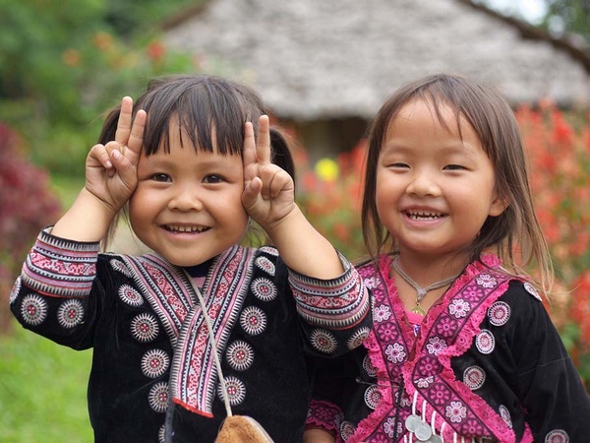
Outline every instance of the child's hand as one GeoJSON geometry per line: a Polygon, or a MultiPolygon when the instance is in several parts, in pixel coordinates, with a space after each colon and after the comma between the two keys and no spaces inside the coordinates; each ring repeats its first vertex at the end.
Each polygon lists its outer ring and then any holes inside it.
{"type": "Polygon", "coordinates": [[[143,135],[146,119],[146,113],[142,110],[138,111],[132,125],[133,100],[129,97],[123,97],[121,105],[121,109],[114,141],[109,142],[105,145],[100,144],[94,145],[87,157],[86,164],[86,179],[85,188],[115,213],[125,204],[137,186],[137,166],[143,142],[143,135]]]}
{"type": "Polygon", "coordinates": [[[294,200],[294,184],[290,175],[281,168],[270,161],[271,155],[269,125],[269,117],[264,115],[259,118],[258,141],[255,140],[252,122],[245,123],[245,134],[243,159],[244,165],[244,179],[245,183],[242,202],[249,215],[264,229],[271,229],[278,224],[296,208],[294,200]]]}

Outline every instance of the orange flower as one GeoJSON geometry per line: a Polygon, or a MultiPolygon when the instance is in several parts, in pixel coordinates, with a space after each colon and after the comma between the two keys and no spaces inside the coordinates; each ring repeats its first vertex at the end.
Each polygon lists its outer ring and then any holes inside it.
{"type": "Polygon", "coordinates": [[[67,48],[62,55],[62,60],[66,65],[70,67],[74,67],[79,66],[81,61],[81,57],[80,52],[76,50],[71,48],[67,48]]]}

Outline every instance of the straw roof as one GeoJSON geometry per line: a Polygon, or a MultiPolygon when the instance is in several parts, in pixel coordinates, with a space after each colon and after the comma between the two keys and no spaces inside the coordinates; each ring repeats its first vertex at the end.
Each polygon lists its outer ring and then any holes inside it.
{"type": "Polygon", "coordinates": [[[266,102],[279,117],[304,120],[371,117],[389,94],[402,84],[425,74],[444,72],[468,75],[497,87],[513,102],[534,102],[546,96],[566,106],[590,104],[590,59],[585,51],[566,41],[554,39],[522,22],[502,16],[467,0],[332,0],[211,0],[202,7],[184,13],[165,24],[164,42],[170,47],[195,54],[203,71],[221,74],[248,83],[260,91],[266,102]]]}

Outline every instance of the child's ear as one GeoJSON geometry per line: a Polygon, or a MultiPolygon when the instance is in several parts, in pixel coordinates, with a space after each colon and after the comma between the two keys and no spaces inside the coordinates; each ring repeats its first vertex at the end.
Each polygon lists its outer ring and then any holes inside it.
{"type": "Polygon", "coordinates": [[[496,217],[500,215],[509,207],[509,203],[508,199],[505,198],[500,196],[496,196],[496,197],[491,204],[489,211],[489,216],[496,217]]]}

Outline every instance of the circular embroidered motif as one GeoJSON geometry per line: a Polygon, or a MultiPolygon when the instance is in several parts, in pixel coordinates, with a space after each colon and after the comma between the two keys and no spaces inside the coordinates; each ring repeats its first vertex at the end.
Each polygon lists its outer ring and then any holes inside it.
{"type": "Polygon", "coordinates": [[[381,398],[381,394],[380,394],[377,385],[372,385],[367,388],[365,392],[364,397],[365,403],[370,409],[375,410],[381,398]]]}
{"type": "Polygon", "coordinates": [[[508,409],[508,408],[503,405],[500,405],[499,409],[499,413],[501,417],[506,424],[511,430],[513,426],[511,418],[511,415],[508,409]]]}
{"type": "Polygon", "coordinates": [[[545,443],[569,443],[570,441],[568,434],[564,431],[559,429],[552,431],[548,433],[545,439],[545,443]]]}
{"type": "Polygon", "coordinates": [[[310,340],[313,347],[320,351],[324,353],[331,353],[335,351],[337,347],[337,341],[333,334],[326,330],[316,329],[312,332],[310,340]]]}
{"type": "Polygon", "coordinates": [[[542,301],[542,299],[537,290],[533,285],[528,282],[525,282],[524,285],[524,289],[537,299],[541,301],[542,301]]]}
{"type": "Polygon", "coordinates": [[[505,325],[508,321],[510,317],[511,312],[510,307],[507,303],[501,301],[497,301],[491,306],[488,311],[488,317],[491,324],[495,326],[501,326],[505,325]]]}
{"type": "Polygon", "coordinates": [[[63,327],[67,329],[72,328],[80,324],[83,318],[84,314],[84,309],[82,303],[78,300],[74,299],[70,299],[62,303],[58,310],[57,317],[59,324],[63,327]]]}
{"type": "Polygon", "coordinates": [[[158,349],[147,351],[142,358],[141,365],[142,371],[144,375],[150,378],[157,378],[164,374],[168,370],[170,362],[169,357],[165,351],[158,349]]]}
{"type": "Polygon", "coordinates": [[[465,369],[463,376],[463,382],[472,390],[476,390],[482,387],[484,383],[486,378],[486,374],[484,370],[478,366],[474,365],[465,369]]]}
{"type": "Polygon", "coordinates": [[[368,355],[366,355],[363,360],[362,366],[366,373],[371,377],[375,377],[377,372],[376,369],[373,364],[368,355]]]}
{"type": "Polygon", "coordinates": [[[495,346],[495,339],[492,333],[488,330],[482,329],[477,336],[475,341],[477,349],[483,354],[490,354],[494,350],[495,346]]]}
{"type": "Polygon", "coordinates": [[[259,268],[268,273],[269,275],[274,276],[276,268],[274,263],[266,257],[262,256],[259,256],[255,261],[255,265],[259,268]]]}
{"type": "Polygon", "coordinates": [[[240,324],[243,329],[249,334],[254,336],[259,334],[263,332],[266,328],[267,320],[266,315],[263,310],[254,306],[250,306],[245,308],[242,312],[240,316],[240,324]]]}
{"type": "Polygon", "coordinates": [[[137,290],[128,285],[122,285],[119,289],[119,298],[127,304],[131,306],[136,306],[134,307],[140,306],[144,303],[143,298],[137,290]]]}
{"type": "Polygon", "coordinates": [[[277,295],[277,289],[275,285],[271,280],[264,278],[256,278],[251,284],[251,289],[254,295],[258,298],[263,301],[271,301],[275,299],[277,295]]]}
{"type": "Polygon", "coordinates": [[[137,341],[142,342],[149,342],[155,339],[159,332],[159,328],[157,320],[154,316],[148,313],[143,313],[138,315],[132,320],[131,325],[131,334],[137,341]]]}
{"type": "Polygon", "coordinates": [[[229,345],[226,351],[226,356],[229,366],[235,370],[239,371],[243,371],[247,369],[252,365],[254,357],[254,351],[251,345],[244,341],[238,340],[229,345]]]}
{"type": "Polygon", "coordinates": [[[349,437],[353,435],[356,430],[356,429],[352,423],[348,421],[343,421],[340,426],[340,432],[341,438],[345,441],[347,441],[349,437]]]}
{"type": "Polygon", "coordinates": [[[165,425],[162,425],[159,430],[158,435],[158,443],[165,443],[165,425]]]}
{"type": "Polygon", "coordinates": [[[22,285],[22,281],[21,277],[18,277],[10,293],[9,298],[9,303],[11,304],[16,300],[17,296],[20,291],[22,285]]]}
{"type": "Polygon", "coordinates": [[[376,306],[373,310],[373,317],[375,322],[381,322],[389,320],[391,316],[391,310],[387,305],[381,304],[383,305],[376,306]]]}
{"type": "MultiPolygon", "coordinates": [[[[230,405],[235,406],[241,404],[244,400],[246,395],[246,391],[244,383],[240,380],[233,376],[229,376],[225,378],[225,383],[227,390],[230,405]]],[[[223,395],[221,387],[221,383],[218,388],[218,394],[219,398],[223,400],[223,395]]]]}
{"type": "Polygon", "coordinates": [[[154,385],[150,390],[148,398],[150,406],[154,411],[159,412],[165,412],[168,402],[168,386],[166,382],[161,382],[154,385]]]}
{"type": "Polygon", "coordinates": [[[274,256],[278,256],[279,254],[277,249],[273,247],[266,245],[261,247],[260,246],[259,251],[261,251],[267,253],[270,255],[274,256]]]}
{"type": "Polygon", "coordinates": [[[132,277],[131,271],[127,268],[124,263],[120,261],[115,259],[111,259],[110,263],[113,269],[120,272],[126,276],[128,277],[132,277]]]}
{"type": "Polygon", "coordinates": [[[37,295],[31,294],[24,297],[22,302],[21,309],[22,320],[31,325],[36,326],[40,324],[46,319],[47,313],[47,302],[41,297],[37,295]]]}
{"type": "Polygon", "coordinates": [[[356,331],[351,337],[348,341],[347,344],[348,348],[352,350],[360,346],[369,335],[370,329],[367,327],[363,327],[356,331]]]}

